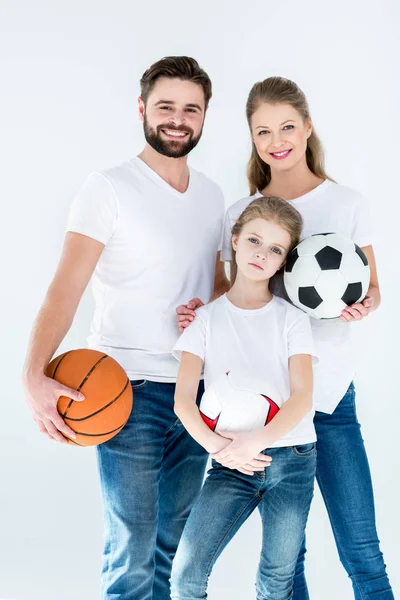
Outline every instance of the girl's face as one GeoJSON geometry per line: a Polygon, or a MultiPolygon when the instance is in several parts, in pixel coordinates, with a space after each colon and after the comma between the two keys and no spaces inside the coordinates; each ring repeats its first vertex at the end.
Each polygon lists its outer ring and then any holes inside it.
{"type": "Polygon", "coordinates": [[[268,279],[274,275],[281,267],[284,264],[291,245],[291,239],[289,233],[280,225],[273,221],[268,221],[262,218],[257,218],[250,221],[244,225],[239,235],[232,235],[232,246],[236,253],[236,261],[238,270],[246,277],[253,280],[260,281],[268,279]]]}
{"type": "Polygon", "coordinates": [[[273,169],[283,171],[291,168],[304,159],[307,146],[307,140],[310,136],[312,131],[311,119],[305,123],[297,110],[288,104],[274,104],[262,103],[251,117],[251,130],[252,138],[261,159],[273,169]]]}

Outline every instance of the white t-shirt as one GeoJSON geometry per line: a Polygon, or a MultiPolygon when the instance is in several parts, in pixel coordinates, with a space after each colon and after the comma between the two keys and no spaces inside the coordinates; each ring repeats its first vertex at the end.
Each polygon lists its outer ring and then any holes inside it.
{"type": "MultiPolygon", "coordinates": [[[[300,239],[304,239],[314,234],[332,232],[341,234],[351,239],[360,247],[371,245],[373,237],[368,203],[364,196],[350,188],[326,180],[309,193],[288,202],[298,210],[304,219],[304,228],[300,239]]],[[[351,325],[338,319],[322,320],[311,318],[314,340],[319,361],[314,368],[314,402],[315,410],[332,413],[344,395],[355,374],[355,365],[351,340],[351,325]]],[[[231,231],[234,223],[250,202],[261,195],[258,191],[256,194],[243,198],[228,208],[225,218],[222,244],[221,259],[227,261],[232,260],[231,231]]]]}
{"type": "Polygon", "coordinates": [[[88,347],[106,352],[120,363],[131,379],[146,379],[163,382],[176,382],[178,367],[170,352],[179,335],[175,308],[196,296],[208,303],[213,291],[215,262],[221,236],[224,213],[224,201],[220,188],[205,176],[191,168],[188,189],[183,194],[173,188],[139,158],[135,157],[119,166],[90,175],[85,184],[75,198],[70,211],[67,230],[86,235],[105,244],[92,278],[95,309],[88,347]]]}
{"type": "MultiPolygon", "coordinates": [[[[305,313],[277,296],[262,308],[256,309],[241,309],[232,304],[224,294],[211,303],[196,310],[196,318],[184,331],[172,350],[173,355],[180,361],[182,351],[187,351],[200,357],[204,362],[204,378],[205,390],[214,381],[228,371],[236,372],[239,379],[245,376],[247,380],[253,376],[257,382],[264,380],[274,388],[285,401],[290,398],[290,384],[288,366],[289,357],[296,354],[309,354],[315,356],[310,319],[305,313]]],[[[290,446],[313,442],[316,438],[313,422],[314,411],[311,411],[289,434],[274,444],[273,447],[290,446]]]]}

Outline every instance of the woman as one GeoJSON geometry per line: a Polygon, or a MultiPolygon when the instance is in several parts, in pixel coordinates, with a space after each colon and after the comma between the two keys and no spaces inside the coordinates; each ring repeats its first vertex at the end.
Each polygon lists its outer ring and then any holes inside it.
{"type": "MultiPolygon", "coordinates": [[[[261,195],[276,195],[287,201],[300,212],[304,220],[302,239],[316,233],[335,232],[347,236],[362,248],[368,259],[371,270],[370,286],[364,301],[345,308],[338,320],[311,320],[319,363],[314,369],[314,406],[316,410],[314,421],[317,434],[317,479],[330,519],[341,562],[351,579],[356,600],[392,600],[393,596],[376,532],[373,490],[368,461],[355,408],[355,390],[353,379],[355,372],[354,354],[351,346],[350,323],[365,318],[380,305],[380,294],[372,242],[372,234],[367,203],[361,194],[330,179],[325,172],[321,143],[313,127],[306,97],[294,82],[280,77],[272,77],[253,85],[247,101],[246,112],[252,140],[252,152],[248,167],[250,194],[230,207],[226,213],[221,259],[231,261],[230,237],[232,228],[237,218],[251,201],[261,195]]],[[[304,572],[305,541],[299,555],[294,583],[294,600],[305,600],[309,598],[304,572]]],[[[200,304],[190,303],[179,310],[178,325],[183,329],[194,317],[194,308],[200,304]]]]}

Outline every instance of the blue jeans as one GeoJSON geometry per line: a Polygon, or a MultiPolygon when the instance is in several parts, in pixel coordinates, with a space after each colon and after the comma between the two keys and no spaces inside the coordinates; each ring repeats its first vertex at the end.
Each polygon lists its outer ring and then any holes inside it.
{"type": "MultiPolygon", "coordinates": [[[[208,454],[186,431],[173,411],[175,383],[159,383],[143,380],[131,382],[134,394],[132,413],[125,427],[112,439],[98,446],[97,451],[104,510],[104,532],[105,536],[101,588],[101,600],[170,600],[170,574],[174,555],[188,515],[203,483],[208,454]]],[[[205,387],[200,381],[197,399],[198,404],[205,387]]]]}
{"type": "MultiPolygon", "coordinates": [[[[332,414],[316,412],[314,422],[317,434],[317,480],[328,512],[340,559],[352,582],[355,600],[393,600],[394,598],[388,578],[376,531],[374,503],[372,483],[368,462],[355,407],[355,385],[351,383],[344,397],[332,414]]],[[[306,549],[304,539],[297,563],[294,584],[294,600],[309,600],[304,571],[304,561],[306,549]]]]}
{"type": "Polygon", "coordinates": [[[258,505],[261,514],[263,533],[262,547],[256,582],[257,600],[289,600],[292,596],[293,579],[296,562],[303,538],[313,492],[316,464],[316,445],[312,443],[299,446],[269,449],[263,452],[273,457],[271,466],[251,476],[224,467],[214,460],[203,488],[193,508],[183,533],[173,565],[171,581],[171,600],[194,600],[207,598],[208,579],[214,564],[228,543],[258,505]]]}

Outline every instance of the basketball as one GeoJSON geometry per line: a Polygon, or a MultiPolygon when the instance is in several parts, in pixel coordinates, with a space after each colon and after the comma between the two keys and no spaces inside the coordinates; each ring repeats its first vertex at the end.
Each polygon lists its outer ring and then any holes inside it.
{"type": "Polygon", "coordinates": [[[129,379],[126,373],[117,361],[102,352],[89,349],[78,349],[63,353],[52,360],[45,371],[46,376],[54,379],[61,383],[82,393],[85,397],[84,401],[78,402],[64,396],[60,397],[57,405],[58,411],[67,424],[76,434],[76,440],[67,437],[68,443],[80,446],[92,446],[100,444],[114,437],[124,426],[128,419],[132,409],[133,395],[129,379]]]}
{"type": "Polygon", "coordinates": [[[211,385],[207,387],[201,399],[199,410],[202,418],[209,428],[217,433],[221,431],[232,432],[247,432],[260,429],[269,423],[283,405],[283,399],[271,383],[264,380],[260,380],[247,373],[230,371],[215,379],[211,385]]]}

